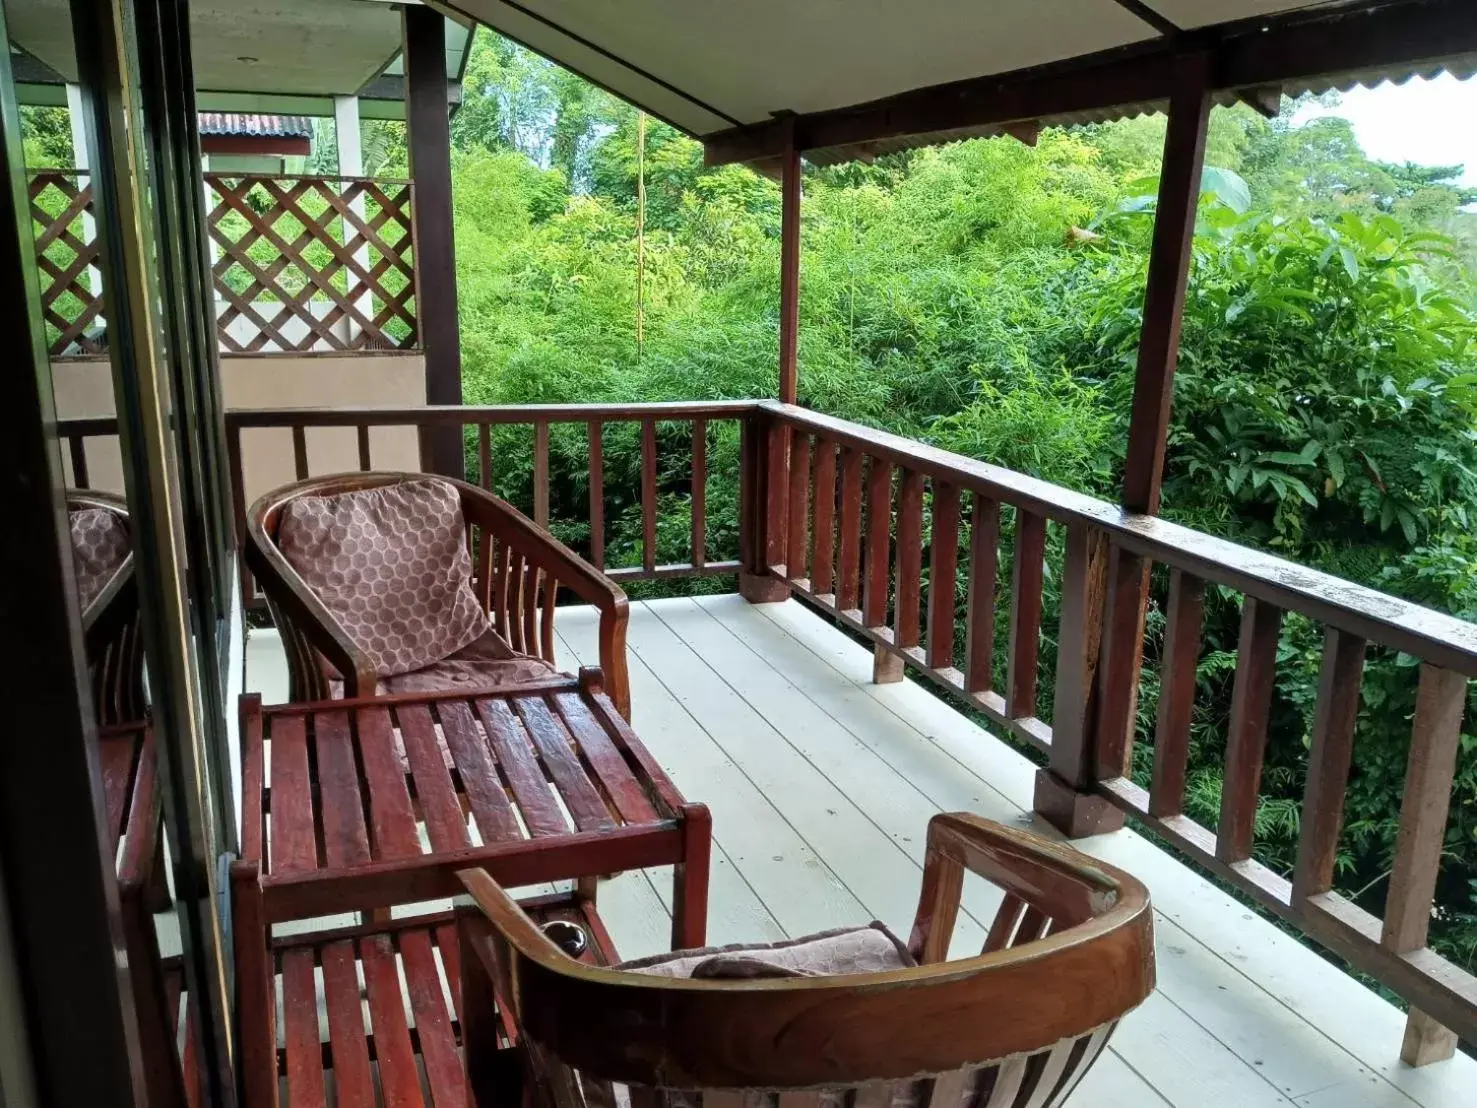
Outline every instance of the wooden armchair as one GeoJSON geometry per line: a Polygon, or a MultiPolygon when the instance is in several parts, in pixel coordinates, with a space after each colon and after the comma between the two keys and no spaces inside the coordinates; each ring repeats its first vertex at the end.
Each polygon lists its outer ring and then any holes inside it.
{"type": "Polygon", "coordinates": [[[74,556],[77,563],[79,599],[83,605],[82,624],[95,707],[100,725],[139,721],[147,714],[143,683],[144,662],[128,507],[124,498],[101,492],[68,490],[67,505],[72,521],[74,556]],[[120,560],[114,569],[99,561],[96,550],[88,551],[89,538],[76,526],[79,519],[92,512],[108,513],[127,533],[120,560]]]}
{"type": "Polygon", "coordinates": [[[1151,911],[1145,887],[1128,875],[1064,847],[972,816],[954,813],[931,820],[922,894],[908,949],[917,966],[877,973],[739,980],[675,979],[586,965],[562,953],[483,870],[460,874],[478,909],[460,915],[463,1039],[474,1099],[483,1106],[518,1103],[524,1095],[553,1108],[608,1108],[621,1102],[612,1084],[625,1084],[636,1108],[760,1108],[777,1103],[792,1108],[831,1104],[878,1108],[905,1103],[932,1108],[1060,1105],[1100,1055],[1119,1019],[1149,996],[1155,981],[1151,911]],[[981,955],[952,963],[944,960],[957,916],[965,868],[994,882],[1006,893],[981,955]],[[523,1051],[523,1089],[511,1088],[499,1035],[523,1051]]]}
{"type": "MultiPolygon", "coordinates": [[[[473,589],[492,626],[492,632],[519,660],[534,659],[553,666],[555,656],[554,615],[557,592],[562,586],[599,611],[599,659],[607,691],[620,712],[629,718],[629,684],[625,647],[628,602],[621,588],[506,502],[477,487],[461,481],[439,478],[458,492],[473,569],[473,589]]],[[[371,660],[284,556],[278,541],[284,509],[297,497],[325,497],[429,478],[426,474],[372,472],[313,478],[283,487],[258,499],[248,512],[245,556],[249,568],[265,594],[287,654],[292,701],[314,701],[398,691],[393,684],[386,687],[371,660]]]]}

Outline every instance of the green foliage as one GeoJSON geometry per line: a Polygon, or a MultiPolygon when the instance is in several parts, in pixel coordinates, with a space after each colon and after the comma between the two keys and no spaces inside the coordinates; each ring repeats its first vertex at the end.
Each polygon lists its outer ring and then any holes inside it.
{"type": "MultiPolygon", "coordinates": [[[[1477,365],[1465,193],[1450,183],[1456,171],[1372,163],[1341,120],[1291,127],[1291,104],[1272,122],[1243,107],[1213,113],[1167,457],[1164,512],[1187,524],[1468,618],[1477,617],[1477,542],[1468,536],[1477,502],[1477,365]]],[[[1033,149],[1005,138],[955,144],[806,172],[801,291],[801,402],[1111,499],[1123,464],[1164,121],[1151,117],[1066,132],[1046,131],[1033,149]]],[[[636,345],[637,114],[503,41],[479,34],[456,127],[455,205],[466,400],[494,403],[725,398],[774,394],[777,335],[779,203],[775,183],[738,167],[704,170],[699,146],[658,122],[647,120],[643,345],[636,345]]],[[[1416,677],[1411,658],[1369,652],[1337,878],[1340,889],[1378,912],[1395,836],[1416,677]]],[[[1284,873],[1293,865],[1322,648],[1322,629],[1292,616],[1284,622],[1257,826],[1257,856],[1284,873]]],[[[1212,827],[1217,820],[1241,598],[1214,587],[1207,595],[1186,809],[1212,827]]],[[[1470,964],[1477,944],[1477,732],[1464,736],[1432,941],[1470,964]]],[[[640,448],[634,427],[605,428],[607,551],[613,565],[640,560],[640,448]]],[[[684,558],[690,525],[687,428],[660,426],[658,562],[684,558]]],[[[551,438],[552,515],[566,540],[585,548],[588,459],[583,431],[559,428],[551,438]]],[[[719,559],[736,550],[737,440],[730,427],[713,426],[709,446],[709,555],[719,559]]],[[[1134,772],[1150,766],[1167,578],[1155,573],[1134,772]]],[[[520,503],[530,499],[527,431],[497,431],[492,444],[497,487],[520,503]]],[[[1048,579],[1045,626],[1055,627],[1056,583],[1048,579]]],[[[1054,644],[1043,643],[1043,680],[1050,680],[1054,644]]]]}

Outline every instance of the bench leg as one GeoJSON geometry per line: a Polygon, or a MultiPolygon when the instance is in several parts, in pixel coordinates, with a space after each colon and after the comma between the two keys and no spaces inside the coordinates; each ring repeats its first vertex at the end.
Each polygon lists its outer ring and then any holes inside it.
{"type": "Polygon", "coordinates": [[[705,804],[689,804],[684,807],[682,824],[683,844],[683,860],[674,867],[673,924],[672,949],[700,948],[706,945],[706,934],[711,845],[711,816],[705,804]]]}
{"type": "Polygon", "coordinates": [[[597,900],[599,876],[587,876],[576,879],[574,890],[576,897],[587,902],[593,908],[596,904],[597,900]]]}

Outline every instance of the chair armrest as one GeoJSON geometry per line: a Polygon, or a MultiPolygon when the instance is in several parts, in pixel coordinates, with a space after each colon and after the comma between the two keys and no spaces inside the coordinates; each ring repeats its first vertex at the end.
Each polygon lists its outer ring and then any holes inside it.
{"type": "MultiPolygon", "coordinates": [[[[332,665],[344,679],[346,698],[373,695],[378,679],[377,670],[368,655],[357,646],[315,593],[293,568],[257,521],[251,521],[245,551],[248,568],[266,594],[270,603],[291,626],[282,629],[285,638],[292,633],[299,634],[332,665]]],[[[298,680],[315,683],[317,676],[303,673],[298,680]]],[[[288,652],[290,663],[294,654],[289,646],[288,652]]]]}
{"type": "Polygon", "coordinates": [[[987,879],[1005,891],[1005,900],[986,950],[1008,945],[1009,935],[996,936],[1002,921],[1012,930],[1023,908],[1064,927],[1104,914],[1126,894],[1142,895],[1142,890],[1128,890],[1112,875],[1093,864],[1091,859],[1076,849],[966,813],[942,813],[930,819],[923,883],[908,950],[923,964],[945,961],[959,910],[965,869],[987,879]]]}
{"type": "Polygon", "coordinates": [[[626,633],[629,605],[625,592],[595,567],[516,509],[481,488],[462,482],[455,482],[460,490],[465,521],[494,536],[599,612],[599,655],[608,694],[624,717],[629,718],[629,680],[626,655],[626,633]]]}

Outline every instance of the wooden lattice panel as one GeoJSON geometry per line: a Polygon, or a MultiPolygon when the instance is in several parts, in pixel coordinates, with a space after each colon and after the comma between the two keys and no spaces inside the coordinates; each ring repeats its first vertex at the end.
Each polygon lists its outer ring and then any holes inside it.
{"type": "Polygon", "coordinates": [[[49,353],[53,355],[104,353],[107,339],[100,326],[103,306],[101,293],[93,288],[87,269],[98,264],[99,248],[90,223],[92,191],[86,174],[71,170],[41,170],[30,175],[29,200],[33,222],[43,317],[47,327],[49,353]]]}
{"type": "Polygon", "coordinates": [[[224,303],[217,326],[222,351],[237,353],[413,348],[417,345],[410,183],[356,178],[287,178],[210,174],[206,178],[215,200],[207,222],[215,256],[212,269],[217,295],[224,303]],[[240,336],[242,319],[250,336],[240,336]]]}

